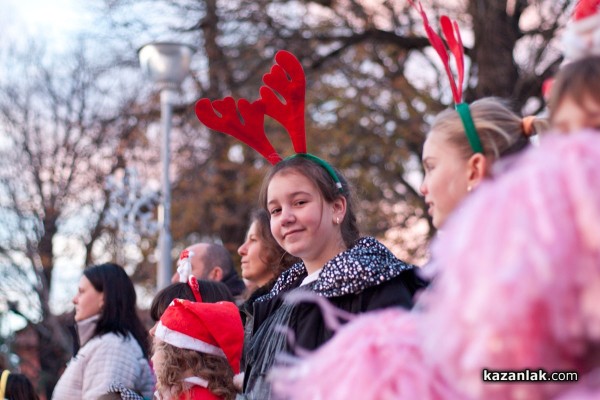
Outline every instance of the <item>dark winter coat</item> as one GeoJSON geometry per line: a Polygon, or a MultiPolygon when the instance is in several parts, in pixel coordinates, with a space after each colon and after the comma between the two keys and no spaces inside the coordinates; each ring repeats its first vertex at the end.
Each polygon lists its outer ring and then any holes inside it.
{"type": "Polygon", "coordinates": [[[320,309],[314,302],[291,304],[284,302],[284,296],[292,291],[307,290],[325,298],[337,308],[355,314],[393,306],[412,308],[414,293],[424,287],[425,283],[416,274],[413,266],[398,259],[382,244],[372,237],[366,237],[357,241],[353,247],[341,253],[325,264],[316,281],[301,287],[301,282],[308,275],[303,263],[296,264],[282,274],[269,294],[257,299],[253,305],[253,329],[245,355],[246,363],[243,398],[252,399],[270,399],[270,386],[265,381],[266,376],[275,361],[275,357],[283,353],[293,353],[300,349],[314,350],[333,336],[334,332],[326,326],[320,309]]]}

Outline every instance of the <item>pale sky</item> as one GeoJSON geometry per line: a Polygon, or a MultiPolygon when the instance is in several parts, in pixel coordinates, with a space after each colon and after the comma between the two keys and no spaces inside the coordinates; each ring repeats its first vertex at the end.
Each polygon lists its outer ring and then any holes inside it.
{"type": "MultiPolygon", "coordinates": [[[[70,46],[80,32],[92,23],[93,16],[86,6],[87,1],[77,0],[0,0],[0,36],[3,40],[0,46],[24,45],[32,38],[38,37],[53,50],[60,51],[70,46]]],[[[84,261],[72,256],[68,260],[62,259],[57,260],[57,265],[55,269],[54,284],[60,288],[51,292],[51,308],[57,312],[63,312],[72,308],[71,299],[77,290],[78,282],[82,272],[80,267],[84,261]]],[[[57,247],[62,247],[67,245],[62,239],[56,242],[57,247]]],[[[19,322],[14,324],[19,327],[19,322]]]]}
{"type": "Polygon", "coordinates": [[[1,0],[3,11],[4,19],[9,22],[9,26],[25,28],[25,33],[47,33],[51,35],[67,33],[83,26],[81,18],[85,13],[85,2],[73,0],[55,0],[51,1],[43,0],[1,0]]]}
{"type": "Polygon", "coordinates": [[[51,45],[60,48],[72,37],[93,21],[91,13],[86,6],[87,1],[73,0],[0,0],[2,12],[0,16],[0,34],[5,38],[10,38],[12,42],[41,35],[51,45]]]}
{"type": "MultiPolygon", "coordinates": [[[[82,33],[89,32],[97,26],[98,16],[93,12],[101,2],[96,0],[0,0],[0,50],[15,46],[27,46],[32,39],[37,43],[46,44],[51,53],[60,53],[72,47],[82,33]]],[[[52,310],[58,314],[72,309],[71,299],[76,292],[79,279],[82,273],[83,258],[81,244],[63,237],[57,237],[54,242],[56,253],[60,255],[56,258],[53,279],[53,289],[50,295],[50,305],[52,310]]],[[[148,307],[149,294],[138,292],[138,304],[143,307],[148,307]]]]}

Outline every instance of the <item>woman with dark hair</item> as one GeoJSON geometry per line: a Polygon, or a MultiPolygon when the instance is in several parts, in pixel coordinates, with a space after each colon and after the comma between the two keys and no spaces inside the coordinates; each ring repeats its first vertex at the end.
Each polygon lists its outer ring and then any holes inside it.
{"type": "Polygon", "coordinates": [[[246,235],[246,240],[238,249],[238,253],[241,257],[241,269],[243,278],[257,288],[249,294],[249,301],[268,293],[273,286],[274,282],[279,276],[284,271],[300,260],[285,251],[277,242],[271,233],[269,217],[268,213],[262,209],[254,211],[251,215],[251,222],[246,235]]]}
{"type": "Polygon", "coordinates": [[[67,400],[72,399],[96,399],[109,391],[111,384],[120,384],[127,388],[140,392],[144,397],[151,397],[154,389],[154,379],[148,358],[148,334],[136,312],[136,293],[132,282],[123,268],[115,264],[107,263],[87,268],[80,280],[78,292],[73,299],[75,307],[75,319],[80,348],[68,365],[56,386],[53,395],[53,399],[67,400]]]}
{"type": "Polygon", "coordinates": [[[253,303],[260,297],[270,292],[280,274],[301,260],[285,251],[277,242],[271,233],[268,213],[263,209],[257,209],[251,215],[251,222],[246,235],[246,240],[238,249],[238,253],[241,257],[241,270],[243,279],[250,283],[256,288],[248,293],[248,297],[244,303],[240,305],[240,312],[244,326],[244,352],[242,358],[242,372],[246,367],[246,358],[253,332],[253,303]]]}

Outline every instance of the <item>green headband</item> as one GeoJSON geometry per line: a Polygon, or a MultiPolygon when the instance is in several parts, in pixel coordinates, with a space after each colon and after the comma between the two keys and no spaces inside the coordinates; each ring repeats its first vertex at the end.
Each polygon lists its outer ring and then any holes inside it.
{"type": "Polygon", "coordinates": [[[458,113],[459,114],[463,124],[468,141],[474,153],[479,153],[483,154],[483,147],[480,140],[478,135],[470,112],[469,105],[463,102],[463,103],[456,104],[455,108],[458,113]]]}
{"type": "Polygon", "coordinates": [[[343,191],[343,187],[341,182],[337,174],[331,165],[324,160],[316,156],[309,153],[297,153],[285,159],[291,159],[297,157],[301,157],[310,160],[314,162],[325,169],[335,183],[336,188],[337,188],[341,194],[343,191]]]}

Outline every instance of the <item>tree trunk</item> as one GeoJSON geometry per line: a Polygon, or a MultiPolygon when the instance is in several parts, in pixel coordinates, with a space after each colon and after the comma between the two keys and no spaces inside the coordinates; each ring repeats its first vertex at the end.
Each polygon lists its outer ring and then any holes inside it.
{"type": "Polygon", "coordinates": [[[474,95],[477,99],[486,96],[497,96],[507,98],[512,98],[514,88],[519,76],[518,69],[514,61],[513,54],[516,42],[520,35],[518,24],[518,15],[509,15],[507,11],[507,0],[470,0],[468,7],[468,11],[473,20],[473,32],[475,40],[472,59],[476,60],[476,70],[477,84],[474,95]]]}
{"type": "Polygon", "coordinates": [[[53,267],[53,239],[57,232],[58,231],[57,226],[58,213],[53,208],[47,208],[45,211],[45,215],[42,221],[44,230],[39,242],[38,249],[43,271],[45,282],[48,291],[50,291],[51,287],[53,267]]]}

